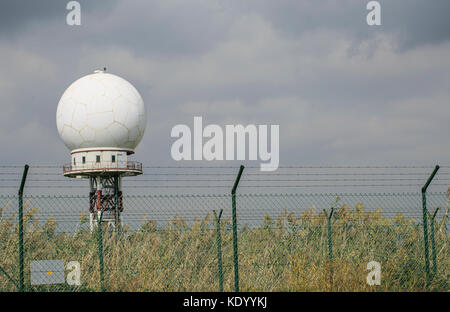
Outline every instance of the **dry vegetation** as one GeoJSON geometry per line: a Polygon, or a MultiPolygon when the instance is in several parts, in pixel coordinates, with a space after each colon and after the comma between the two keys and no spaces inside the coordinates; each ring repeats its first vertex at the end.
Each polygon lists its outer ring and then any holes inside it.
{"type": "MultiPolygon", "coordinates": [[[[399,214],[393,218],[384,217],[381,211],[365,212],[362,202],[355,207],[341,205],[334,215],[332,224],[333,260],[329,262],[326,219],[323,213],[311,209],[298,216],[287,213],[274,220],[266,216],[259,227],[242,226],[239,232],[239,262],[241,291],[424,291],[425,287],[423,229],[418,223],[399,214]],[[382,264],[382,281],[380,286],[367,286],[367,263],[373,260],[382,264]]],[[[190,226],[183,219],[175,218],[165,225],[143,220],[140,231],[130,231],[125,227],[119,240],[105,230],[103,238],[105,269],[105,287],[107,291],[218,291],[216,232],[212,216],[208,215],[190,226]]],[[[25,277],[28,291],[62,290],[69,291],[100,291],[97,236],[89,232],[85,225],[86,216],[80,218],[80,229],[75,233],[57,233],[57,224],[51,218],[41,227],[35,216],[37,208],[27,209],[25,217],[25,277]],[[41,286],[29,286],[29,261],[44,259],[63,259],[65,263],[75,260],[81,263],[81,276],[82,286],[76,287],[65,285],[41,286]]],[[[18,270],[18,230],[14,217],[1,218],[0,233],[1,266],[16,279],[18,270]]],[[[445,219],[435,224],[438,271],[429,290],[448,291],[448,236],[445,219]]],[[[233,291],[233,269],[231,220],[222,220],[222,247],[224,270],[224,288],[228,291],[233,291]]],[[[0,291],[15,291],[14,286],[0,273],[0,291]]]]}

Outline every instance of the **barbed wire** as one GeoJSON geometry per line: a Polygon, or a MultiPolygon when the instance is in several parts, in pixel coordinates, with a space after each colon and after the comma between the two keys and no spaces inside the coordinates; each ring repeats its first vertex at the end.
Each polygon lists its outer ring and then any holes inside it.
{"type": "MultiPolygon", "coordinates": [[[[394,188],[403,189],[407,187],[420,189],[428,178],[431,171],[422,170],[426,168],[434,168],[430,166],[398,165],[400,166],[280,166],[281,170],[288,167],[290,170],[271,172],[244,171],[239,188],[253,190],[259,188],[264,188],[264,190],[285,188],[290,189],[347,188],[354,187],[360,190],[364,188],[394,188]],[[331,169],[346,169],[337,171],[331,169]]],[[[221,171],[216,169],[237,169],[237,166],[143,166],[148,169],[155,169],[156,172],[148,172],[133,178],[123,178],[122,188],[129,190],[135,189],[139,190],[148,189],[160,190],[169,189],[199,190],[224,189],[229,190],[235,180],[237,172],[221,171]],[[203,171],[183,169],[206,169],[203,171]],[[166,171],[162,169],[175,169],[166,171]]],[[[67,178],[63,176],[62,166],[56,165],[32,165],[28,174],[25,189],[49,189],[43,192],[51,192],[51,189],[74,189],[89,189],[89,183],[84,179],[67,178]]],[[[18,189],[22,174],[21,170],[15,171],[7,168],[20,168],[24,166],[14,165],[1,165],[0,170],[0,192],[3,188],[5,193],[9,193],[9,190],[18,189]]],[[[450,186],[450,171],[445,169],[450,167],[444,164],[433,181],[432,187],[450,186]]],[[[248,166],[248,169],[260,167],[248,166]]]]}
{"type": "MultiPolygon", "coordinates": [[[[272,179],[268,180],[254,179],[246,179],[243,176],[243,181],[252,182],[318,182],[325,181],[329,182],[334,181],[334,182],[351,181],[359,182],[372,181],[424,181],[420,178],[384,178],[364,179],[332,179],[272,179]]],[[[127,179],[126,182],[233,182],[235,179],[159,179],[155,180],[143,179],[142,180],[136,179],[127,179]]],[[[81,182],[76,180],[62,179],[27,179],[27,182],[81,182]]],[[[13,179],[0,179],[0,181],[6,182],[21,181],[18,177],[13,179]]],[[[439,181],[450,181],[450,179],[439,179],[439,181]]]]}
{"type": "MultiPolygon", "coordinates": [[[[421,172],[419,173],[245,173],[245,176],[265,176],[263,177],[272,176],[402,176],[429,175],[429,172],[421,172]]],[[[230,176],[234,177],[237,175],[234,173],[144,173],[140,176],[215,176],[219,175],[224,176],[230,176]]],[[[50,173],[46,172],[38,173],[33,173],[31,172],[27,174],[30,176],[62,176],[62,173],[50,173]]],[[[0,175],[21,175],[23,172],[0,172],[0,175]]],[[[439,175],[450,175],[450,172],[440,172],[439,175]]]]}
{"type": "MultiPolygon", "coordinates": [[[[402,187],[422,187],[424,184],[331,184],[327,185],[323,184],[315,184],[313,185],[240,185],[239,188],[274,188],[303,187],[307,188],[310,187],[395,187],[393,186],[402,187]]],[[[229,185],[124,185],[123,188],[221,188],[225,187],[230,189],[232,187],[229,185]]],[[[66,186],[58,185],[28,185],[27,188],[87,188],[87,185],[64,185],[66,186]]],[[[434,183],[433,186],[448,186],[448,184],[442,183],[434,183]]],[[[8,186],[1,186],[4,188],[17,188],[17,186],[6,185],[8,186]]]]}
{"type": "MultiPolygon", "coordinates": [[[[343,165],[325,165],[309,166],[291,165],[293,166],[285,165],[281,165],[276,167],[267,167],[270,168],[276,168],[283,169],[281,168],[292,169],[296,168],[309,169],[350,169],[354,168],[361,169],[405,169],[434,168],[434,166],[426,165],[383,165],[358,165],[354,166],[348,165],[347,166],[343,165]]],[[[235,169],[239,166],[143,166],[143,168],[166,169],[209,169],[213,168],[228,169],[235,169]]],[[[63,168],[63,165],[28,165],[32,168],[63,168]]],[[[23,168],[25,165],[0,165],[0,168],[23,168]]],[[[246,168],[255,169],[260,168],[260,166],[246,166],[246,168]]],[[[450,165],[441,165],[440,168],[450,168],[450,165]]]]}

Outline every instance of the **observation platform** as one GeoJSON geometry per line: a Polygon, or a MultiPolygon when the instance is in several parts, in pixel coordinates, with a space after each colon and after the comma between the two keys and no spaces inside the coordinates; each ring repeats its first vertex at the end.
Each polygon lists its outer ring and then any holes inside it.
{"type": "Polygon", "coordinates": [[[97,175],[112,176],[118,174],[122,176],[134,176],[139,175],[143,173],[142,168],[142,163],[135,161],[129,161],[107,162],[103,161],[99,163],[95,162],[90,163],[70,164],[65,164],[63,167],[63,175],[67,177],[88,177],[97,175]]]}

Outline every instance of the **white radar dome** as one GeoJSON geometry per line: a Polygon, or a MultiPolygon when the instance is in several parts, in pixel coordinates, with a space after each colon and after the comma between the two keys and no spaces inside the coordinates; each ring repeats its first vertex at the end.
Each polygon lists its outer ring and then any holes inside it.
{"type": "Polygon", "coordinates": [[[58,132],[67,147],[71,150],[86,148],[120,148],[134,150],[142,139],[146,125],[146,111],[143,100],[134,86],[121,77],[101,71],[96,71],[92,74],[87,75],[73,82],[62,95],[57,108],[56,119],[58,132]]]}

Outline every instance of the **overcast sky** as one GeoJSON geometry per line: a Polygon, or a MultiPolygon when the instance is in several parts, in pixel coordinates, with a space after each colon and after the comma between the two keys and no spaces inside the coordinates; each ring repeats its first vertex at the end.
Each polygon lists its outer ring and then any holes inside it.
{"type": "Polygon", "coordinates": [[[69,152],[58,136],[55,119],[57,104],[64,90],[76,79],[104,67],[134,84],[141,94],[148,110],[147,132],[136,151],[135,159],[147,165],[174,165],[169,152],[174,139],[170,137],[171,128],[177,124],[192,125],[194,116],[202,116],[205,124],[280,124],[280,162],[285,165],[346,164],[421,164],[450,163],[450,17],[450,0],[398,0],[380,1],[382,8],[382,26],[371,27],[366,24],[366,0],[211,0],[81,1],[81,26],[67,26],[66,21],[66,1],[10,1],[0,2],[0,163],[5,164],[61,164],[70,161],[69,152]]]}

